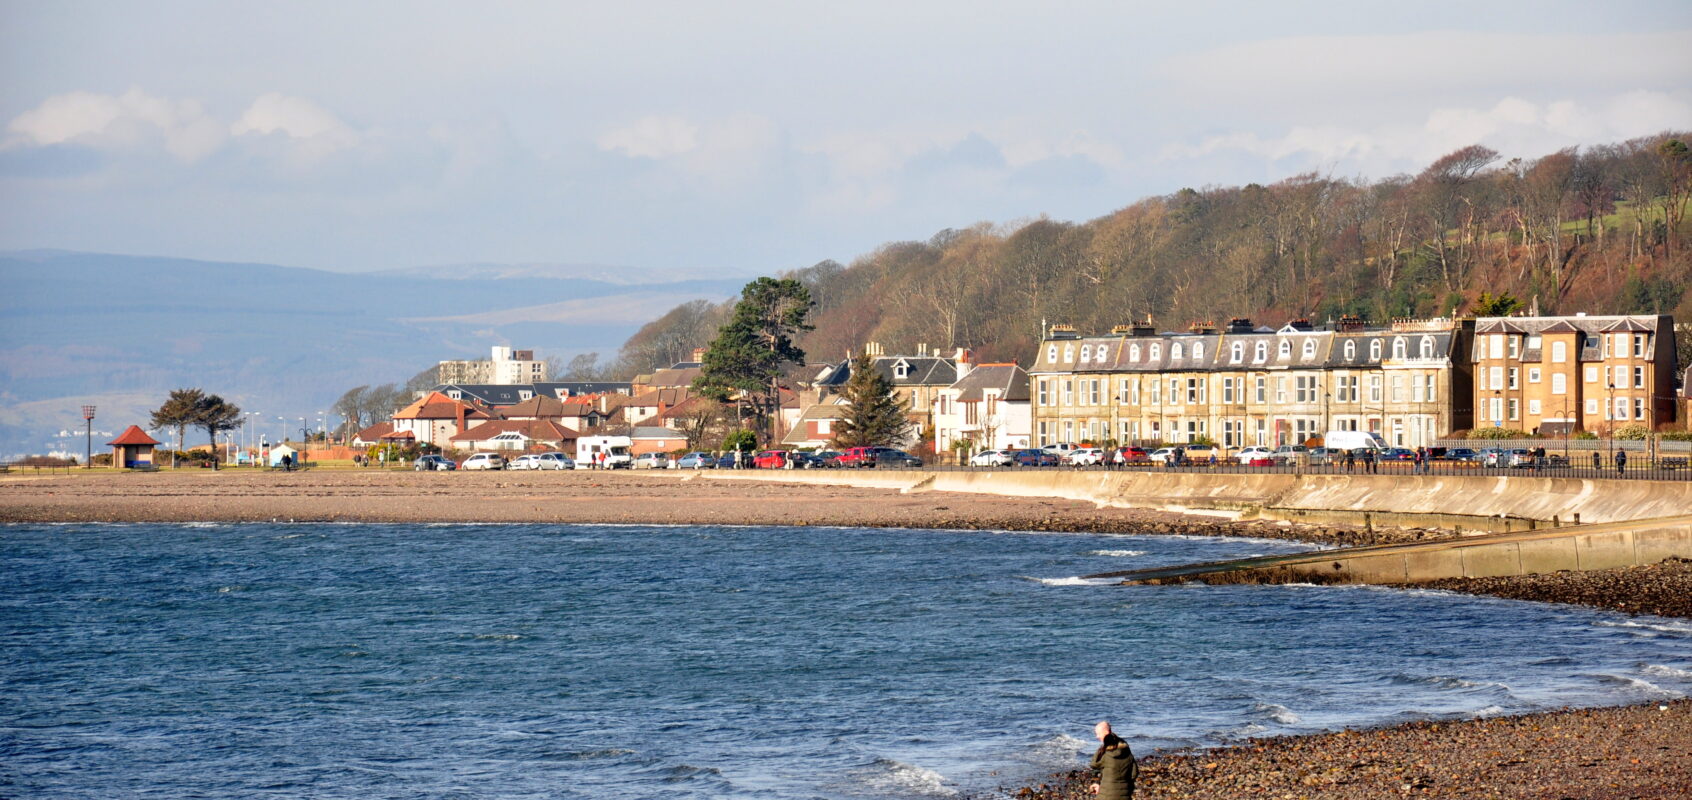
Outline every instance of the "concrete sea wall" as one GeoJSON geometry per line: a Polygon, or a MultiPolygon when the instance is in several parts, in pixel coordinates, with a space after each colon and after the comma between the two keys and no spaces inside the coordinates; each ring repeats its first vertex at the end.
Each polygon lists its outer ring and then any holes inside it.
{"type": "Polygon", "coordinates": [[[1507,532],[1578,523],[1592,524],[1665,517],[1692,512],[1692,481],[1616,480],[1514,476],[1321,475],[1044,469],[963,471],[873,470],[703,472],[699,475],[714,480],[757,480],[893,488],[908,492],[939,491],[1083,500],[1107,507],[1151,508],[1245,519],[1293,519],[1313,522],[1429,526],[1484,532],[1507,532]]]}

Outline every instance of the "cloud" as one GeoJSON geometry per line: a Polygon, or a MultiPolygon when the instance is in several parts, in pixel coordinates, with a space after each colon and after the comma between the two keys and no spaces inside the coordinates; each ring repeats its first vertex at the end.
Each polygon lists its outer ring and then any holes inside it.
{"type": "Polygon", "coordinates": [[[230,132],[233,136],[282,134],[294,141],[309,155],[320,155],[357,146],[361,137],[329,111],[305,99],[269,92],[256,99],[235,123],[230,126],[230,132]]]}
{"type": "Polygon", "coordinates": [[[1334,168],[1378,174],[1418,169],[1447,152],[1480,142],[1511,156],[1534,157],[1568,147],[1607,143],[1672,129],[1692,128],[1692,92],[1671,93],[1639,90],[1618,94],[1591,105],[1566,99],[1537,104],[1517,97],[1506,97],[1487,107],[1446,106],[1429,111],[1420,122],[1388,123],[1361,130],[1342,126],[1294,126],[1278,136],[1263,136],[1251,131],[1211,135],[1198,142],[1169,145],[1162,150],[1160,161],[1195,160],[1230,152],[1245,153],[1285,164],[1289,169],[1334,168]]]}
{"type": "Polygon", "coordinates": [[[684,118],[673,116],[646,116],[628,125],[605,131],[596,142],[602,150],[621,153],[629,157],[659,159],[690,152],[699,146],[699,126],[684,118]]]}
{"type": "Polygon", "coordinates": [[[6,127],[12,135],[5,144],[9,147],[78,144],[102,150],[141,149],[155,143],[182,162],[198,161],[218,149],[225,140],[224,128],[194,100],[173,100],[150,95],[138,89],[132,89],[120,96],[78,91],[49,97],[38,106],[15,117],[6,127]]]}

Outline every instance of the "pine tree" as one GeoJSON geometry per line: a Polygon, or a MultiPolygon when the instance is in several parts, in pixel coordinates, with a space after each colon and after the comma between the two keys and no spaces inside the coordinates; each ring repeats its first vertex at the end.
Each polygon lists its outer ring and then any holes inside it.
{"type": "MultiPolygon", "coordinates": [[[[772,419],[779,408],[779,380],[784,365],[803,363],[806,354],[793,343],[795,333],[812,330],[806,319],[814,304],[807,289],[797,280],[761,277],[746,285],[730,319],[720,330],[704,356],[701,375],[694,383],[695,391],[722,403],[738,393],[760,419],[772,419]]],[[[768,441],[777,441],[777,436],[772,423],[768,441]]]]}
{"type": "Polygon", "coordinates": [[[213,470],[217,469],[220,460],[217,445],[217,435],[240,427],[241,409],[237,406],[224,400],[219,395],[208,395],[201,398],[194,408],[193,424],[207,432],[211,446],[213,470]]]}
{"type": "Polygon", "coordinates": [[[891,382],[875,368],[874,361],[866,352],[852,359],[849,378],[840,391],[849,406],[848,415],[840,421],[833,443],[836,447],[896,446],[904,443],[911,430],[908,403],[894,395],[891,382]]]}
{"type": "Polygon", "coordinates": [[[172,468],[177,468],[177,454],[183,449],[186,429],[195,423],[197,410],[206,397],[203,391],[197,388],[185,388],[171,391],[166,401],[156,410],[151,413],[150,426],[156,430],[175,429],[177,436],[177,444],[172,453],[172,468]]]}

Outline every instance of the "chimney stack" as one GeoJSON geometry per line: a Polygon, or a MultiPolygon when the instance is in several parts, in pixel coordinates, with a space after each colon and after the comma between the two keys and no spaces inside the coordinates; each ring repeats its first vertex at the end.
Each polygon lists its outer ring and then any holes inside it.
{"type": "Polygon", "coordinates": [[[954,355],[955,366],[957,377],[960,379],[969,374],[973,368],[973,354],[971,350],[964,348],[957,348],[954,355]]]}

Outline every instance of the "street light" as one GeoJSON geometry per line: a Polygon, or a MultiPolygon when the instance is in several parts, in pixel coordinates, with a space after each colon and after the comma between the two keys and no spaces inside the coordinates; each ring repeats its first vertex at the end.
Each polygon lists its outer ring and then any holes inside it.
{"type": "Polygon", "coordinates": [[[85,460],[84,465],[85,469],[91,469],[92,465],[92,452],[91,439],[92,421],[95,417],[96,411],[96,405],[83,405],[81,409],[87,427],[86,434],[86,443],[85,460]]]}

